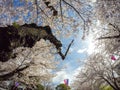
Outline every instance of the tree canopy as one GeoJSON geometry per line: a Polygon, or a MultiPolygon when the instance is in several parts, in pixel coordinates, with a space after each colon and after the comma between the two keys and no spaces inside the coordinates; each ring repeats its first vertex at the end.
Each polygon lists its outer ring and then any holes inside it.
{"type": "MultiPolygon", "coordinates": [[[[87,58],[83,61],[82,59],[79,64],[83,64],[76,78],[73,82],[73,87],[75,90],[79,89],[90,90],[96,90],[102,86],[109,86],[115,90],[119,90],[120,88],[119,78],[120,72],[119,68],[120,50],[120,0],[1,0],[0,3],[0,80],[2,81],[7,80],[11,80],[21,82],[28,84],[35,84],[35,85],[39,84],[43,85],[47,87],[47,84],[50,88],[49,82],[50,83],[53,77],[56,77],[52,70],[57,70],[58,60],[60,56],[63,61],[68,54],[69,54],[69,50],[79,32],[81,36],[80,39],[81,40],[89,39],[92,42],[87,45],[91,48],[91,53],[87,53],[87,58]],[[70,43],[63,44],[63,40],[67,39],[70,43]],[[114,61],[113,59],[114,56],[114,61]]],[[[58,89],[59,87],[66,90],[71,87],[61,84],[56,87],[58,89]]]]}
{"type": "Polygon", "coordinates": [[[56,86],[56,90],[70,90],[70,87],[64,84],[61,84],[56,86]]]}

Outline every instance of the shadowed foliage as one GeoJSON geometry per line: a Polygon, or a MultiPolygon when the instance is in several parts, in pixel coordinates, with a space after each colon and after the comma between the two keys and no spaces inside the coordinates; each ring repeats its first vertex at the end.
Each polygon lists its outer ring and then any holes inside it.
{"type": "Polygon", "coordinates": [[[70,90],[72,89],[68,86],[64,84],[59,84],[58,86],[57,84],[56,90],[70,90]]]}

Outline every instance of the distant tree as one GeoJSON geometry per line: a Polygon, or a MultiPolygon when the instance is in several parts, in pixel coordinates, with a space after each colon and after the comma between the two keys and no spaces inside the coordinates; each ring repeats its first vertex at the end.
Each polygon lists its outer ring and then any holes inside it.
{"type": "Polygon", "coordinates": [[[72,89],[68,86],[64,84],[59,84],[61,85],[57,85],[56,90],[70,90],[72,89]]]}
{"type": "Polygon", "coordinates": [[[100,90],[113,90],[113,88],[112,87],[108,85],[109,86],[105,85],[103,86],[102,87],[101,85],[100,90]]]}
{"type": "Polygon", "coordinates": [[[1,64],[1,70],[2,70],[0,74],[1,81],[2,80],[6,80],[10,79],[19,81],[24,82],[28,84],[38,84],[38,83],[43,81],[45,80],[46,82],[51,80],[54,76],[54,74],[49,71],[51,70],[55,70],[56,68],[56,66],[58,62],[54,61],[54,55],[51,53],[50,53],[52,46],[53,45],[49,42],[45,42],[45,39],[44,41],[43,39],[38,42],[37,42],[33,48],[28,48],[22,47],[16,48],[13,52],[13,53],[17,53],[17,57],[15,59],[7,61],[7,62],[1,64]],[[5,72],[7,73],[4,73],[5,72]]]}
{"type": "Polygon", "coordinates": [[[37,85],[37,90],[44,90],[44,86],[40,84],[37,85]]]}
{"type": "Polygon", "coordinates": [[[120,24],[119,20],[120,18],[119,7],[120,1],[118,0],[96,0],[96,5],[94,10],[95,14],[96,18],[95,16],[97,22],[93,23],[90,28],[95,32],[90,33],[92,38],[92,44],[94,48],[95,49],[90,49],[91,51],[93,50],[93,52],[87,56],[89,57],[84,61],[81,63],[85,63],[84,64],[82,68],[79,72],[79,73],[76,77],[76,79],[73,84],[74,84],[74,87],[79,90],[80,89],[84,88],[91,90],[98,90],[98,89],[103,83],[106,84],[106,83],[115,90],[119,90],[120,89],[119,80],[119,75],[116,73],[118,72],[120,72],[119,68],[118,71],[116,72],[115,67],[115,64],[117,64],[118,69],[120,64],[119,59],[120,61],[120,41],[119,43],[120,37],[120,24]],[[118,57],[116,61],[111,60],[111,56],[113,55],[117,55],[119,58],[118,57]],[[86,88],[86,85],[88,85],[91,89],[87,88],[89,87],[86,88]]]}

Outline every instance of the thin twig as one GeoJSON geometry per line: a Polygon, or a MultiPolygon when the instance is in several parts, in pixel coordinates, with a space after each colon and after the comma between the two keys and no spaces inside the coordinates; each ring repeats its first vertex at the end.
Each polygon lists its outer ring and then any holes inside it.
{"type": "Polygon", "coordinates": [[[37,22],[35,23],[38,23],[38,4],[37,0],[35,0],[36,10],[37,17],[35,18],[37,18],[37,22]]]}
{"type": "Polygon", "coordinates": [[[97,39],[115,39],[120,38],[120,31],[119,27],[113,24],[109,23],[109,25],[111,25],[114,29],[112,30],[117,31],[118,31],[119,34],[118,35],[110,36],[102,36],[99,38],[97,39]]]}
{"type": "Polygon", "coordinates": [[[117,25],[110,23],[108,24],[111,25],[114,29],[115,30],[119,32],[120,34],[120,29],[117,25]]]}
{"type": "Polygon", "coordinates": [[[61,17],[63,23],[63,15],[62,10],[62,6],[61,3],[62,5],[61,0],[60,1],[60,5],[61,17]]]}
{"type": "Polygon", "coordinates": [[[17,73],[19,73],[19,72],[24,70],[28,68],[30,65],[30,64],[23,66],[25,67],[20,67],[24,65],[25,64],[23,64],[26,59],[27,58],[31,51],[27,54],[27,56],[25,56],[24,60],[22,60],[21,64],[15,69],[12,71],[2,75],[0,75],[0,79],[5,80],[13,76],[17,73]]]}
{"type": "Polygon", "coordinates": [[[83,17],[80,13],[80,12],[76,10],[76,8],[64,0],[62,0],[63,2],[73,8],[75,11],[80,17],[83,21],[84,25],[84,31],[85,29],[85,23],[86,25],[85,20],[83,17]]]}
{"type": "Polygon", "coordinates": [[[44,15],[48,17],[48,15],[43,11],[45,10],[41,10],[43,9],[39,6],[38,7],[44,14],[44,15]]]}
{"type": "Polygon", "coordinates": [[[2,75],[0,75],[0,79],[2,80],[6,80],[13,76],[17,73],[19,73],[19,72],[24,70],[30,66],[28,65],[24,67],[18,69],[18,68],[12,71],[2,75]]]}
{"type": "Polygon", "coordinates": [[[116,36],[111,36],[101,37],[97,39],[115,39],[120,38],[120,35],[114,35],[116,36]]]}

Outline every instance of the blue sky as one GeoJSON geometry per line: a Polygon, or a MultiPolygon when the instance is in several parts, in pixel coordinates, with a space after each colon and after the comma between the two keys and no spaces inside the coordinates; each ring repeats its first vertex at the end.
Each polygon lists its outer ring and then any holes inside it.
{"type": "MultiPolygon", "coordinates": [[[[64,83],[64,81],[63,83],[64,79],[69,79],[70,84],[73,80],[74,78],[74,77],[78,72],[82,66],[85,59],[87,58],[88,52],[87,54],[88,44],[86,44],[90,41],[86,40],[83,40],[81,39],[82,35],[81,33],[83,32],[81,30],[76,38],[75,36],[75,40],[73,45],[71,46],[70,53],[69,53],[64,61],[60,61],[60,67],[63,68],[63,69],[55,73],[58,75],[53,79],[53,82],[56,84],[64,83]],[[79,62],[82,61],[83,61],[83,62],[79,62]]],[[[63,42],[64,45],[64,43],[68,44],[69,43],[63,42]]]]}
{"type": "Polygon", "coordinates": [[[19,0],[13,0],[13,4],[14,8],[21,7],[19,6],[24,6],[25,4],[22,0],[22,2],[19,0]]]}
{"type": "MultiPolygon", "coordinates": [[[[75,76],[79,73],[79,69],[80,71],[83,65],[84,65],[84,61],[86,60],[89,55],[93,53],[95,46],[93,39],[93,36],[92,35],[88,35],[85,40],[80,39],[82,38],[82,33],[83,33],[80,29],[79,32],[77,36],[78,37],[74,37],[75,39],[74,43],[71,48],[72,50],[73,51],[69,54],[68,54],[66,59],[64,60],[66,61],[62,61],[60,62],[61,66],[66,67],[60,71],[59,70],[56,74],[58,75],[53,79],[54,83],[58,84],[63,83],[65,82],[62,80],[67,79],[69,79],[69,85],[72,83],[75,78],[75,76]]],[[[90,0],[91,2],[91,4],[90,2],[91,6],[95,6],[92,4],[95,4],[93,3],[97,1],[95,0],[90,0]]],[[[66,41],[64,40],[63,44],[66,44],[66,41]]],[[[91,7],[90,9],[92,9],[91,7]]]]}

